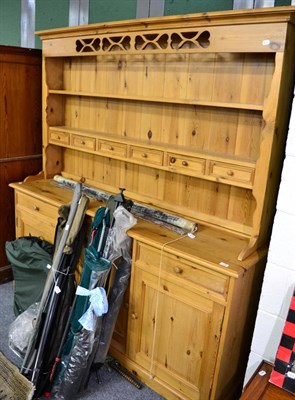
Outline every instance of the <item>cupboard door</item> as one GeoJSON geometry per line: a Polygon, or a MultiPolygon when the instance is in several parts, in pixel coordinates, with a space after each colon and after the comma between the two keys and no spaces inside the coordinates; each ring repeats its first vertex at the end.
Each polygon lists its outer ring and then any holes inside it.
{"type": "Polygon", "coordinates": [[[115,325],[111,343],[111,349],[116,350],[123,354],[127,353],[126,352],[126,346],[128,330],[128,317],[129,295],[129,286],[125,292],[123,300],[115,325]]]}
{"type": "Polygon", "coordinates": [[[164,279],[159,280],[158,276],[134,267],[129,313],[129,319],[128,354],[131,359],[145,369],[151,376],[161,381],[164,387],[168,387],[170,392],[186,399],[209,400],[214,373],[224,311],[224,306],[193,292],[181,286],[164,279]]]}

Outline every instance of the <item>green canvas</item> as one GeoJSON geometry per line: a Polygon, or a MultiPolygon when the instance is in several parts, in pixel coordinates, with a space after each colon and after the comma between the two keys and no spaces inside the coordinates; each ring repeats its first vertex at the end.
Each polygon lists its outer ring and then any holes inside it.
{"type": "Polygon", "coordinates": [[[53,244],[52,245],[46,241],[36,237],[22,237],[11,242],[6,242],[5,248],[6,250],[6,255],[12,267],[14,282],[14,312],[16,316],[23,312],[32,304],[40,301],[48,271],[47,264],[52,265],[53,244]]]}

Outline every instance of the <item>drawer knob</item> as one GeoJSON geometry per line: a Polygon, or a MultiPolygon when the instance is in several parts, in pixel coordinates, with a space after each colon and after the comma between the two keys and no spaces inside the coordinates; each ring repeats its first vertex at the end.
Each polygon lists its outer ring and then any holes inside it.
{"type": "Polygon", "coordinates": [[[109,150],[112,151],[114,150],[114,147],[113,146],[109,146],[109,150]]]}
{"type": "Polygon", "coordinates": [[[81,140],[81,144],[84,145],[85,145],[85,141],[81,140]]]}
{"type": "Polygon", "coordinates": [[[33,208],[35,211],[39,211],[39,207],[35,205],[34,204],[33,208]]]}
{"type": "Polygon", "coordinates": [[[234,175],[234,171],[230,170],[228,170],[227,173],[228,176],[233,176],[234,175]]]}
{"type": "Polygon", "coordinates": [[[188,162],[186,161],[182,161],[182,165],[186,167],[187,165],[188,167],[188,162]]]}
{"type": "Polygon", "coordinates": [[[170,163],[174,164],[176,162],[176,158],[174,157],[170,157],[170,163]]]}
{"type": "Polygon", "coordinates": [[[61,137],[59,136],[56,137],[58,138],[56,139],[61,140],[61,137]]]}
{"type": "Polygon", "coordinates": [[[145,158],[147,158],[147,154],[146,153],[142,153],[142,157],[145,158]]]}
{"type": "Polygon", "coordinates": [[[177,266],[174,268],[175,273],[177,274],[181,274],[183,271],[183,269],[181,267],[177,266]]]}
{"type": "Polygon", "coordinates": [[[135,313],[131,313],[131,318],[135,320],[136,319],[138,319],[138,315],[135,313]]]}

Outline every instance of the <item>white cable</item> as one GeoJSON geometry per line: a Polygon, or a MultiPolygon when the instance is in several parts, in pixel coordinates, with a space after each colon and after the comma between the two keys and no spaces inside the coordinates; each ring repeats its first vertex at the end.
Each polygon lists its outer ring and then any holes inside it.
{"type": "Polygon", "coordinates": [[[158,305],[159,301],[160,285],[162,270],[162,265],[164,249],[167,245],[183,239],[187,237],[191,238],[192,239],[196,237],[194,236],[193,231],[174,239],[169,241],[163,244],[161,248],[160,259],[158,276],[157,289],[156,297],[155,316],[155,323],[152,342],[152,350],[151,357],[150,372],[149,370],[151,380],[154,379],[155,375],[153,373],[154,361],[154,357],[155,343],[157,330],[158,320],[158,305]]]}

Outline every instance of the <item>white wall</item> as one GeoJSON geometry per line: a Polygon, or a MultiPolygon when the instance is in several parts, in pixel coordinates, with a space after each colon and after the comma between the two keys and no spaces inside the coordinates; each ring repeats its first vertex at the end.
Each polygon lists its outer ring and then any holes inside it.
{"type": "Polygon", "coordinates": [[[293,105],[286,148],[286,157],[284,163],[278,198],[276,215],[275,216],[267,263],[262,290],[248,364],[245,380],[245,385],[253,374],[263,359],[273,363],[281,337],[288,311],[292,295],[295,282],[295,100],[293,100],[293,105]]]}

